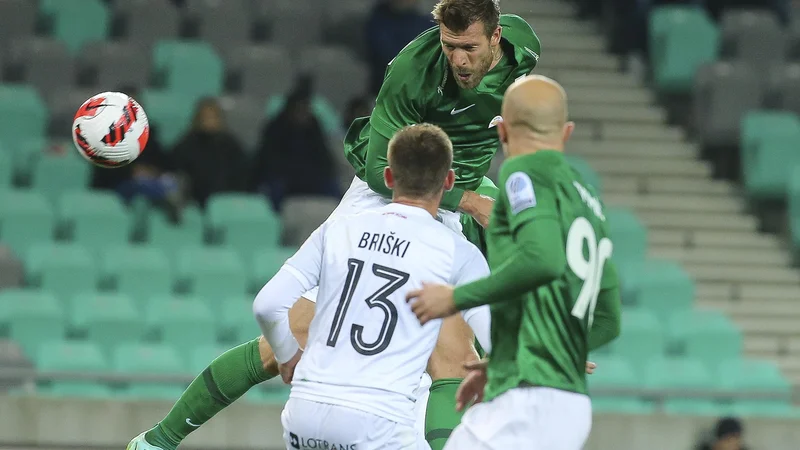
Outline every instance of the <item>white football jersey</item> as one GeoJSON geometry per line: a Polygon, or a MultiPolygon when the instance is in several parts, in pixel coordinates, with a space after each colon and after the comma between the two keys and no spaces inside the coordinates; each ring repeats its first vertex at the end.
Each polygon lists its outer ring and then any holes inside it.
{"type": "Polygon", "coordinates": [[[437,340],[441,321],[434,321],[422,327],[406,302],[406,293],[421,287],[423,282],[462,284],[489,275],[488,265],[477,247],[435,219],[424,209],[400,204],[391,204],[381,208],[330,220],[317,230],[283,268],[312,285],[319,285],[315,316],[310,325],[307,346],[295,372],[291,396],[299,398],[357,408],[401,423],[414,424],[414,392],[419,384],[437,340]]]}

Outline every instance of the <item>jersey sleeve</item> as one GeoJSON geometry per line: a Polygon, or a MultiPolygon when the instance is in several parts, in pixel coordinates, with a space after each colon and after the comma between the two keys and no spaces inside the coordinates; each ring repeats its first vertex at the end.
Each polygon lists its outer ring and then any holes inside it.
{"type": "Polygon", "coordinates": [[[520,55],[520,64],[519,71],[526,75],[531,73],[538,63],[541,55],[541,43],[539,38],[529,23],[521,17],[513,14],[503,14],[500,23],[503,28],[503,37],[507,40],[520,51],[516,52],[520,55]]]}
{"type": "Polygon", "coordinates": [[[523,225],[536,218],[557,218],[555,187],[553,182],[549,177],[542,175],[536,170],[531,170],[535,165],[530,158],[511,158],[505,162],[501,168],[499,177],[501,193],[498,198],[504,205],[510,229],[515,233],[523,225]]]}
{"type": "MultiPolygon", "coordinates": [[[[458,241],[454,258],[456,264],[451,279],[451,284],[457,286],[463,285],[488,276],[490,271],[488,264],[478,248],[467,241],[458,241]]],[[[462,311],[462,317],[472,330],[482,349],[487,353],[491,353],[491,313],[488,305],[482,305],[462,311]]]]}
{"type": "Polygon", "coordinates": [[[419,87],[413,85],[420,82],[416,73],[419,69],[414,67],[411,58],[401,55],[390,63],[380,91],[376,100],[376,105],[370,117],[371,126],[382,135],[387,138],[391,138],[397,131],[408,125],[421,123],[425,112],[422,104],[425,100],[420,98],[419,87]]]}

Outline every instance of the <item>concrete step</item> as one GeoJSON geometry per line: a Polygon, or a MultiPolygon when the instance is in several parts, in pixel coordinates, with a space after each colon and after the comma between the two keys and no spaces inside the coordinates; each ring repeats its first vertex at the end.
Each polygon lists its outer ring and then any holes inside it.
{"type": "Polygon", "coordinates": [[[800,327],[797,326],[797,320],[794,318],[771,318],[767,319],[759,318],[746,318],[736,321],[744,333],[763,336],[794,337],[800,337],[800,327]]]}
{"type": "Polygon", "coordinates": [[[596,104],[570,101],[569,112],[570,119],[578,123],[584,120],[590,120],[604,122],[623,122],[653,124],[663,124],[666,119],[666,112],[659,108],[647,105],[618,105],[596,104]]]}
{"type": "MultiPolygon", "coordinates": [[[[750,250],[718,248],[714,249],[704,248],[683,248],[671,246],[651,246],[648,250],[648,255],[655,258],[675,260],[685,264],[695,263],[700,264],[716,264],[723,266],[731,262],[742,262],[755,266],[778,267],[786,267],[789,263],[790,258],[785,252],[775,251],[754,252],[750,250]]],[[[797,305],[800,306],[800,300],[797,305]]]]}
{"type": "Polygon", "coordinates": [[[695,230],[700,230],[718,232],[734,231],[739,232],[755,232],[758,225],[756,219],[752,217],[735,214],[704,215],[700,215],[693,213],[669,213],[646,211],[636,211],[638,216],[644,224],[652,229],[695,230]]]}
{"type": "MultiPolygon", "coordinates": [[[[607,54],[590,51],[578,51],[574,50],[570,51],[548,52],[545,49],[537,65],[537,69],[545,70],[548,69],[574,69],[592,71],[617,72],[620,68],[620,62],[619,58],[607,54]]],[[[543,49],[547,45],[543,43],[543,49]]]]}
{"type": "Polygon", "coordinates": [[[678,196],[669,194],[618,194],[604,193],[603,200],[610,205],[622,205],[642,211],[646,210],[666,212],[679,211],[677,212],[693,211],[702,214],[729,213],[729,214],[743,212],[745,205],[741,199],[734,197],[707,196],[703,194],[687,195],[678,196]]]}
{"type": "Polygon", "coordinates": [[[655,125],[641,124],[615,123],[602,123],[601,134],[603,140],[647,140],[655,142],[665,142],[679,143],[685,141],[685,132],[677,127],[670,127],[660,124],[655,125]]]}
{"type": "Polygon", "coordinates": [[[654,225],[648,231],[648,242],[650,246],[678,246],[690,248],[714,248],[745,249],[752,252],[783,250],[783,244],[774,236],[759,234],[755,234],[750,231],[695,230],[689,229],[671,229],[654,225]]]}
{"type": "Polygon", "coordinates": [[[680,159],[691,159],[696,160],[697,150],[693,145],[681,142],[661,142],[626,140],[615,141],[610,139],[601,141],[572,138],[568,141],[566,151],[570,154],[575,154],[585,158],[590,158],[595,156],[608,157],[637,158],[680,159]]]}
{"type": "Polygon", "coordinates": [[[701,194],[705,196],[728,197],[736,195],[736,189],[731,185],[723,181],[711,180],[702,178],[694,179],[683,177],[664,177],[652,178],[645,175],[637,175],[633,176],[620,176],[606,177],[602,179],[603,196],[619,193],[630,193],[634,192],[656,194],[691,195],[701,194]]]}
{"type": "Polygon", "coordinates": [[[574,4],[557,0],[539,0],[535,1],[525,0],[503,0],[501,4],[502,11],[505,13],[512,13],[525,16],[532,16],[539,20],[550,20],[544,18],[555,17],[567,17],[572,18],[576,16],[577,10],[574,4]]]}
{"type": "Polygon", "coordinates": [[[573,86],[565,85],[569,100],[570,105],[573,105],[585,102],[590,103],[618,104],[645,105],[649,105],[654,103],[654,97],[652,93],[644,88],[630,87],[597,87],[573,86]]]}
{"type": "Polygon", "coordinates": [[[795,317],[800,321],[800,301],[786,300],[772,300],[760,302],[750,301],[739,301],[721,300],[698,300],[697,304],[705,308],[716,310],[734,317],[743,317],[741,318],[756,317],[762,318],[773,317],[777,318],[786,317],[795,317]]]}
{"type": "MultiPolygon", "coordinates": [[[[516,13],[527,20],[541,40],[543,48],[546,48],[546,41],[549,36],[568,34],[576,36],[597,35],[597,24],[591,21],[583,21],[572,18],[552,18],[540,19],[534,15],[526,11],[519,11],[523,14],[516,13]]],[[[532,4],[537,2],[531,2],[532,4]]]]}
{"type": "Polygon", "coordinates": [[[800,287],[793,285],[765,285],[761,283],[737,282],[716,282],[705,281],[696,283],[696,297],[704,299],[719,299],[734,300],[743,302],[764,303],[775,301],[797,301],[800,297],[800,287]]]}
{"type": "MultiPolygon", "coordinates": [[[[684,269],[697,281],[727,282],[744,282],[770,284],[779,284],[790,285],[800,289],[800,271],[784,267],[770,267],[758,266],[736,262],[723,265],[719,264],[699,263],[688,262],[683,264],[684,269]]],[[[797,332],[800,333],[800,325],[797,332]]]]}
{"type": "Polygon", "coordinates": [[[542,47],[547,53],[559,51],[583,51],[601,53],[605,53],[606,49],[606,44],[602,36],[591,34],[576,35],[574,36],[562,33],[549,33],[545,36],[539,36],[542,41],[542,47]]]}
{"type": "Polygon", "coordinates": [[[629,158],[611,157],[599,156],[599,155],[588,160],[595,171],[604,176],[631,175],[663,176],[670,175],[698,178],[703,177],[708,177],[711,173],[711,167],[707,163],[694,160],[663,160],[656,164],[646,164],[641,161],[629,158]]]}

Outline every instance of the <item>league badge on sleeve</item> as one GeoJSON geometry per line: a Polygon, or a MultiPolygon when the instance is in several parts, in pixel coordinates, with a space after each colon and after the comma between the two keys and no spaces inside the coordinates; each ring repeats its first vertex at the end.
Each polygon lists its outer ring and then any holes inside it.
{"type": "Polygon", "coordinates": [[[537,203],[533,184],[529,176],[523,172],[515,172],[510,175],[505,184],[506,192],[512,212],[515,215],[524,210],[536,206],[537,203]]]}

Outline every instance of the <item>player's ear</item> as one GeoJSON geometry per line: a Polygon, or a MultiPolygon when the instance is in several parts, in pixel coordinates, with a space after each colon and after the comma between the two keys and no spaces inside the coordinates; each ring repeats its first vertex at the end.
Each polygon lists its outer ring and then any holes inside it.
{"type": "Polygon", "coordinates": [[[394,189],[394,181],[392,172],[390,167],[388,165],[384,170],[384,180],[386,187],[390,189],[394,189]]]}
{"type": "Polygon", "coordinates": [[[503,27],[499,26],[494,30],[490,39],[491,46],[495,46],[499,45],[502,34],[502,28],[503,27]]]}
{"type": "Polygon", "coordinates": [[[575,123],[571,121],[569,121],[564,125],[563,134],[563,142],[567,142],[571,136],[575,128],[575,123]]]}
{"type": "Polygon", "coordinates": [[[453,169],[450,169],[447,174],[445,181],[444,186],[445,191],[450,191],[454,187],[455,179],[455,173],[453,169]]]}

